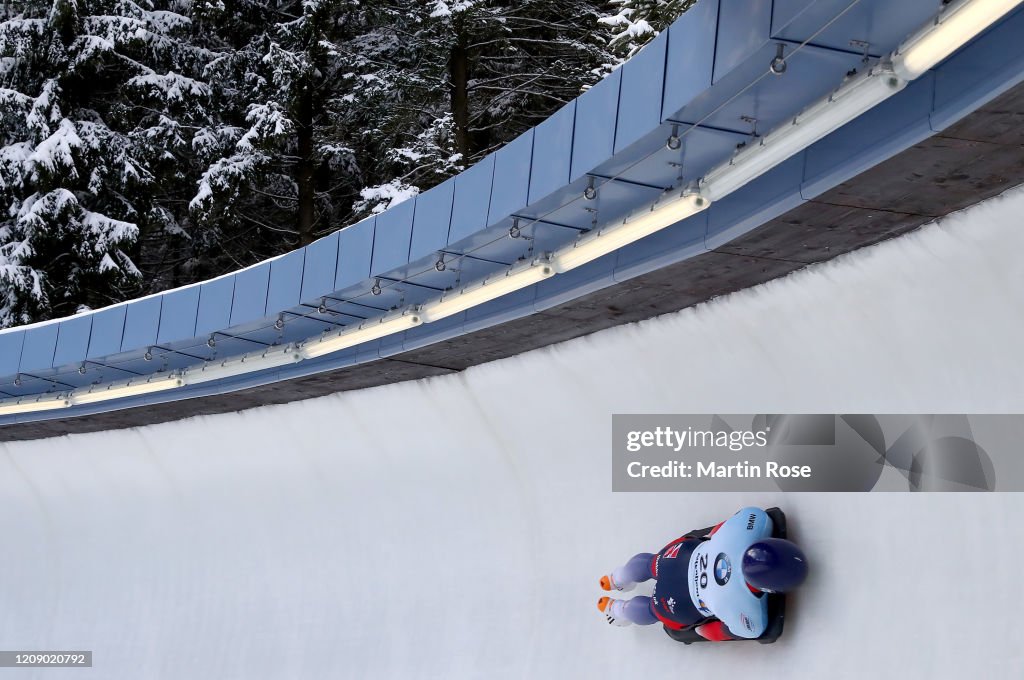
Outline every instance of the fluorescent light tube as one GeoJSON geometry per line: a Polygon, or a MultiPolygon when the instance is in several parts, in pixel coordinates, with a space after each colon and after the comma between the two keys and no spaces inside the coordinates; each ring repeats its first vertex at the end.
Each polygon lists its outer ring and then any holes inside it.
{"type": "Polygon", "coordinates": [[[869,110],[905,87],[906,82],[887,70],[872,69],[856,77],[827,98],[819,101],[787,123],[782,125],[738,153],[727,163],[718,166],[705,175],[700,185],[703,192],[713,201],[728,195],[869,110]]]}
{"type": "Polygon", "coordinates": [[[285,350],[268,351],[261,354],[253,354],[244,356],[239,359],[227,360],[219,362],[209,362],[202,366],[187,370],[183,376],[185,383],[189,385],[207,382],[292,364],[302,360],[303,356],[289,346],[285,350]]]}
{"type": "Polygon", "coordinates": [[[902,44],[893,57],[893,66],[896,73],[905,80],[914,80],[953,53],[1020,4],[1023,0],[961,0],[946,6],[933,22],[918,31],[902,44]]]}
{"type": "Polygon", "coordinates": [[[653,205],[649,210],[629,216],[621,222],[600,228],[582,236],[576,241],[556,251],[552,257],[552,263],[556,272],[561,273],[574,269],[667,227],[704,210],[710,205],[710,201],[704,196],[694,193],[683,193],[670,202],[653,205]]]}
{"type": "Polygon", "coordinates": [[[112,385],[106,387],[100,386],[94,387],[89,391],[81,393],[73,392],[70,397],[72,405],[87,404],[126,397],[137,396],[181,387],[184,383],[180,377],[175,375],[168,376],[116,386],[112,385]]]}
{"type": "Polygon", "coordinates": [[[309,343],[301,348],[301,353],[304,358],[314,358],[318,357],[367,342],[420,325],[423,321],[421,316],[410,308],[398,314],[390,315],[368,320],[349,330],[344,330],[340,332],[309,343]]]}
{"type": "Polygon", "coordinates": [[[515,266],[506,271],[495,274],[458,291],[450,291],[437,300],[423,305],[420,311],[424,321],[429,323],[448,317],[480,304],[490,301],[534,284],[555,274],[555,270],[547,260],[539,259],[526,265],[515,266]]]}
{"type": "Polygon", "coordinates": [[[42,400],[14,401],[10,401],[5,403],[0,403],[0,416],[43,411],[67,407],[70,404],[66,398],[61,397],[42,400]]]}

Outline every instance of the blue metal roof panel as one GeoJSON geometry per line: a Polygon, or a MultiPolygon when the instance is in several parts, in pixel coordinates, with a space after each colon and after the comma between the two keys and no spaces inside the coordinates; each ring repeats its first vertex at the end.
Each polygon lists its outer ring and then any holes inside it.
{"type": "Polygon", "coordinates": [[[491,154],[459,175],[455,178],[454,199],[448,244],[454,244],[485,227],[487,221],[494,171],[495,155],[491,154]]]}
{"type": "Polygon", "coordinates": [[[58,333],[59,324],[48,324],[27,329],[21,355],[20,372],[29,373],[35,373],[47,370],[52,368],[58,333]]]}
{"type": "Polygon", "coordinates": [[[765,43],[750,59],[736,67],[711,88],[695,98],[679,115],[684,122],[700,123],[717,128],[747,133],[768,131],[797,113],[809,103],[837,88],[848,71],[862,67],[861,58],[855,54],[807,48],[787,58],[787,71],[781,76],[771,75],[767,69],[776,52],[773,44],[765,43]]]}
{"type": "Polygon", "coordinates": [[[0,334],[0,376],[15,375],[19,370],[23,344],[25,337],[25,330],[19,330],[0,334]]]}
{"type": "Polygon", "coordinates": [[[59,325],[57,341],[53,362],[54,367],[73,363],[77,364],[82,362],[87,353],[92,323],[92,315],[84,314],[63,320],[59,325]]]}
{"type": "Polygon", "coordinates": [[[587,184],[587,180],[579,180],[573,184],[558,192],[536,206],[539,210],[526,212],[529,215],[542,216],[545,221],[581,229],[589,229],[598,221],[602,222],[624,216],[638,206],[654,201],[662,192],[662,188],[646,186],[620,181],[596,180],[597,195],[594,200],[587,200],[582,197],[587,184]]]}
{"type": "Polygon", "coordinates": [[[92,316],[88,314],[82,314],[65,319],[67,320],[60,322],[57,332],[57,346],[53,353],[53,366],[64,366],[70,364],[80,364],[89,350],[89,334],[92,330],[92,316]]]}
{"type": "Polygon", "coordinates": [[[273,315],[289,308],[297,306],[300,302],[302,287],[305,256],[305,248],[291,252],[271,262],[269,284],[265,310],[267,315],[273,315]]]}
{"type": "Polygon", "coordinates": [[[302,279],[301,300],[308,303],[317,303],[321,297],[332,294],[335,290],[335,279],[337,270],[338,254],[339,232],[335,232],[310,244],[304,250],[304,266],[302,279]]]}
{"type": "Polygon", "coordinates": [[[906,87],[899,97],[888,100],[806,150],[806,164],[802,196],[809,199],[884,160],[899,148],[911,145],[931,135],[929,118],[934,98],[934,79],[932,74],[926,74],[906,87]],[[869,135],[884,143],[865,145],[862,141],[869,135]]]}
{"type": "Polygon", "coordinates": [[[410,351],[433,343],[442,340],[462,334],[464,326],[465,312],[432,323],[419,326],[406,331],[403,335],[403,351],[410,351]]]}
{"type": "Polygon", "coordinates": [[[680,258],[692,257],[707,250],[706,239],[708,228],[710,211],[706,210],[688,218],[622,249],[616,261],[614,281],[624,281],[657,268],[678,262],[680,258]]]}
{"type": "Polygon", "coordinates": [[[162,296],[156,296],[135,301],[126,306],[126,315],[121,348],[122,353],[140,349],[144,349],[156,343],[160,321],[160,315],[162,303],[162,296]]]}
{"type": "Polygon", "coordinates": [[[620,68],[592,87],[577,99],[572,152],[572,158],[570,178],[574,181],[584,176],[612,155],[615,147],[615,133],[622,73],[620,68]]]}
{"type": "Polygon", "coordinates": [[[702,0],[669,27],[662,112],[662,119],[672,118],[699,94],[711,86],[714,65],[715,45],[718,22],[719,0],[702,0]]]}
{"type": "MultiPolygon", "coordinates": [[[[16,375],[12,375],[4,380],[0,385],[0,390],[6,394],[15,397],[19,397],[33,395],[39,395],[58,391],[59,389],[53,382],[47,379],[36,377],[27,373],[21,373],[16,375]]],[[[1,422],[7,422],[4,418],[1,422]]]]}
{"type": "Polygon", "coordinates": [[[235,274],[203,283],[200,287],[200,299],[195,332],[197,336],[204,336],[219,330],[226,329],[230,324],[232,302],[234,294],[235,274]]]}
{"type": "Polygon", "coordinates": [[[713,203],[708,210],[708,223],[705,247],[710,250],[719,247],[776,216],[796,207],[805,201],[800,192],[804,175],[805,153],[801,152],[778,165],[771,171],[752,181],[739,191],[713,203]]]}
{"type": "Polygon", "coordinates": [[[561,188],[570,181],[571,165],[576,109],[576,99],[557,111],[551,116],[534,128],[534,144],[528,203],[533,204],[561,188]]]}
{"type": "Polygon", "coordinates": [[[869,54],[880,56],[890,52],[917,27],[925,23],[940,10],[943,0],[920,0],[893,2],[860,2],[852,3],[848,0],[775,0],[771,36],[794,43],[809,41],[815,45],[860,53],[866,48],[850,41],[864,41],[869,54]]]}
{"type": "Polygon", "coordinates": [[[185,341],[195,337],[200,295],[200,286],[194,286],[186,288],[178,289],[164,294],[161,309],[161,316],[157,339],[157,343],[171,343],[185,341]]]}
{"type": "MultiPolygon", "coordinates": [[[[719,0],[719,18],[717,29],[713,82],[717,83],[761,50],[770,37],[771,23],[772,0],[719,0]]],[[[763,69],[767,69],[768,62],[763,62],[763,69]]]]}
{"type": "Polygon", "coordinates": [[[510,318],[516,318],[521,315],[520,309],[524,307],[531,307],[537,295],[536,287],[532,286],[509,294],[494,301],[494,305],[488,304],[486,310],[479,307],[471,308],[465,312],[463,332],[471,332],[476,329],[486,327],[493,324],[495,319],[499,320],[504,319],[506,314],[512,314],[510,318]]]}
{"type": "Polygon", "coordinates": [[[614,284],[614,271],[618,253],[613,253],[597,259],[569,272],[543,280],[536,287],[536,297],[531,311],[539,312],[569,301],[587,293],[614,284]]]}
{"type": "Polygon", "coordinates": [[[749,141],[750,135],[700,127],[693,127],[683,124],[675,126],[671,123],[664,123],[652,134],[598,168],[598,172],[607,176],[616,176],[625,181],[657,187],[670,187],[688,179],[698,177],[735,151],[737,145],[749,141]],[[673,131],[673,127],[677,127],[676,133],[681,135],[681,147],[677,150],[668,149],[667,142],[673,131]]]}
{"type": "Polygon", "coordinates": [[[376,217],[370,217],[340,232],[338,263],[335,281],[335,289],[340,290],[366,280],[370,277],[374,239],[374,229],[376,217]]]}
{"type": "Polygon", "coordinates": [[[436,253],[447,246],[451,221],[456,178],[452,178],[418,196],[413,225],[413,230],[409,256],[411,261],[436,253]]]}
{"type": "Polygon", "coordinates": [[[417,200],[413,198],[402,202],[377,216],[371,270],[376,275],[381,275],[408,264],[414,216],[417,200]]]}
{"type": "MultiPolygon", "coordinates": [[[[803,14],[816,6],[819,8],[829,3],[824,0],[774,0],[772,12],[772,36],[778,35],[790,24],[803,14]]],[[[840,0],[848,4],[850,0],[840,0]]]]}
{"type": "Polygon", "coordinates": [[[622,79],[620,89],[614,151],[618,153],[639,140],[661,123],[662,97],[665,79],[666,50],[670,32],[665,31],[621,67],[622,79]]]}
{"type": "Polygon", "coordinates": [[[495,153],[494,173],[487,220],[487,225],[492,225],[524,208],[528,202],[531,174],[532,159],[534,151],[534,130],[530,129],[495,153]]]}
{"type": "Polygon", "coordinates": [[[231,307],[230,326],[236,326],[251,323],[263,318],[266,314],[269,281],[271,266],[271,262],[264,262],[240,271],[235,274],[234,292],[231,307]]]}
{"type": "Polygon", "coordinates": [[[123,338],[127,305],[120,305],[95,312],[93,319],[87,358],[93,360],[120,352],[123,338]]]}

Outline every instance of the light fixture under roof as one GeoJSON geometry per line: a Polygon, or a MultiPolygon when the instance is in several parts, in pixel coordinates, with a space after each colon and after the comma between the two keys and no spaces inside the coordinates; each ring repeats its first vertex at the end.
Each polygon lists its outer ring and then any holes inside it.
{"type": "Polygon", "coordinates": [[[907,39],[893,55],[893,67],[899,76],[907,80],[914,80],[935,66],[1021,4],[1022,0],[955,0],[945,6],[932,22],[920,29],[907,39]]]}

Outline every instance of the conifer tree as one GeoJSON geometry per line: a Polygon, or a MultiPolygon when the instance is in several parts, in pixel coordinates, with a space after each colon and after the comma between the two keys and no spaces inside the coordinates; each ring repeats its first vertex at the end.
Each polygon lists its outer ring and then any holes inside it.
{"type": "Polygon", "coordinates": [[[177,173],[173,157],[183,146],[180,128],[206,94],[206,85],[192,77],[204,55],[181,39],[190,31],[189,19],[168,9],[169,3],[138,4],[129,0],[30,0],[17,4],[0,27],[0,326],[70,314],[135,295],[145,289],[138,261],[149,238],[160,244],[150,255],[165,248],[167,235],[181,231],[172,214],[160,201],[177,173]]]}
{"type": "Polygon", "coordinates": [[[203,21],[217,34],[234,33],[236,45],[220,45],[224,52],[207,67],[207,76],[214,82],[219,110],[218,121],[200,134],[195,151],[206,166],[191,204],[193,214],[207,229],[222,233],[226,253],[242,265],[312,242],[317,236],[339,227],[339,213],[348,213],[357,184],[358,167],[347,129],[339,124],[341,103],[347,91],[343,76],[347,61],[335,42],[362,26],[363,6],[355,0],[287,0],[283,2],[246,3],[248,24],[229,3],[204,12],[203,21]]]}
{"type": "Polygon", "coordinates": [[[612,33],[611,46],[618,55],[624,59],[630,57],[672,23],[683,13],[695,4],[696,0],[609,0],[615,9],[614,13],[603,17],[599,21],[612,33]]]}
{"type": "Polygon", "coordinates": [[[161,0],[24,0],[0,4],[0,326],[51,318],[218,275],[290,250],[442,182],[538,123],[611,71],[627,49],[621,16],[656,25],[654,0],[161,0]]]}
{"type": "Polygon", "coordinates": [[[615,59],[607,47],[608,36],[596,27],[608,4],[584,0],[430,0],[426,2],[394,2],[381,8],[376,31],[355,41],[356,50],[373,56],[363,61],[365,82],[356,87],[357,102],[381,108],[383,115],[376,120],[374,145],[381,150],[366,156],[375,166],[367,168],[367,179],[387,177],[388,183],[364,187],[358,209],[379,210],[462,170],[550,115],[608,72],[615,59]]]}

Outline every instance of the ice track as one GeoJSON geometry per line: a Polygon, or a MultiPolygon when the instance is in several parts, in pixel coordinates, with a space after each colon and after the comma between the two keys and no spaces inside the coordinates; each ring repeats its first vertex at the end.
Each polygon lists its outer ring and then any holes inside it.
{"type": "Polygon", "coordinates": [[[1024,410],[1024,192],[1017,190],[908,236],[687,311],[470,369],[463,374],[133,430],[0,445],[0,535],[5,537],[0,596],[0,647],[7,649],[92,649],[94,669],[5,671],[12,678],[720,678],[900,678],[1019,677],[1024,671],[1024,618],[1020,610],[1023,494],[883,494],[612,494],[610,490],[610,414],[617,412],[1018,412],[1024,410]],[[789,514],[792,534],[812,559],[813,578],[792,601],[786,636],[776,645],[678,645],[655,629],[607,627],[595,607],[598,576],[638,550],[654,550],[684,531],[722,519],[744,504],[780,504],[789,514]]]}

